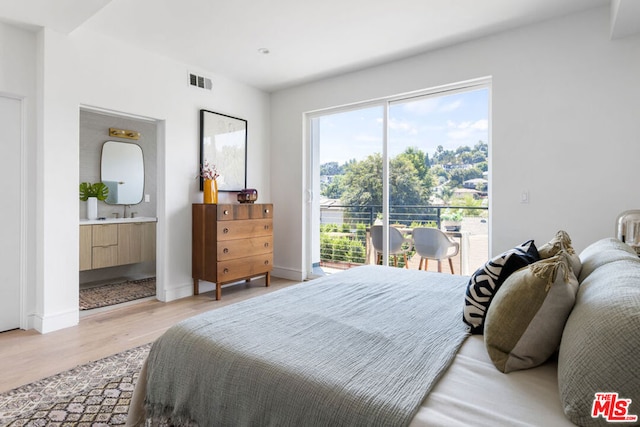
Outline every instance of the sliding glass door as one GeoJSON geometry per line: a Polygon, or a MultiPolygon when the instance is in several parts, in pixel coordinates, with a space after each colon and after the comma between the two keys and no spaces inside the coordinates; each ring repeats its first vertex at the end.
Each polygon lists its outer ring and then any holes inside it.
{"type": "MultiPolygon", "coordinates": [[[[326,269],[342,269],[376,261],[370,238],[371,227],[378,224],[383,225],[383,250],[387,248],[388,226],[409,230],[417,226],[443,227],[444,220],[450,216],[476,219],[467,222],[484,243],[477,251],[476,258],[485,260],[488,255],[488,161],[489,87],[485,83],[408,96],[402,96],[347,109],[333,109],[309,117],[313,191],[310,227],[312,231],[312,266],[326,269]]],[[[381,258],[384,265],[396,260],[387,254],[381,258]]],[[[479,261],[465,264],[466,273],[479,261]]],[[[410,268],[417,263],[416,257],[409,257],[410,268]]],[[[461,240],[462,233],[454,235],[461,240]]],[[[404,258],[398,264],[403,267],[404,258]]]]}

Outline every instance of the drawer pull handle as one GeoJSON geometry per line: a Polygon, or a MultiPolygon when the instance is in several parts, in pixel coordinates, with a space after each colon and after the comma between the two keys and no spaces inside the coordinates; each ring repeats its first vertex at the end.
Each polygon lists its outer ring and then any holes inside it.
{"type": "Polygon", "coordinates": [[[264,243],[264,247],[267,248],[269,247],[269,243],[264,243]]]}
{"type": "Polygon", "coordinates": [[[267,215],[269,213],[269,209],[265,209],[264,213],[265,212],[267,215]]]}
{"type": "Polygon", "coordinates": [[[224,215],[228,215],[229,213],[229,211],[228,210],[224,210],[223,213],[224,215]]]}
{"type": "Polygon", "coordinates": [[[226,274],[230,271],[229,270],[228,268],[224,268],[223,273],[226,274]]]}
{"type": "Polygon", "coordinates": [[[227,254],[229,251],[229,249],[228,248],[224,248],[223,251],[223,253],[227,254]]]}
{"type": "Polygon", "coordinates": [[[223,231],[224,234],[228,234],[229,233],[229,229],[228,228],[224,228],[223,231]]]}
{"type": "Polygon", "coordinates": [[[265,225],[264,228],[264,230],[269,230],[269,226],[267,225],[265,225]]]}
{"type": "Polygon", "coordinates": [[[267,261],[266,259],[264,262],[264,265],[268,265],[269,263],[268,259],[267,261]]]}

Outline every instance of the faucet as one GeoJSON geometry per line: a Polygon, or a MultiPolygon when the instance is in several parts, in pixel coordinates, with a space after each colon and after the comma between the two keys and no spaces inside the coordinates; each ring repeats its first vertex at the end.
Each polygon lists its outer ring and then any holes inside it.
{"type": "Polygon", "coordinates": [[[129,212],[129,216],[127,216],[127,208],[131,209],[132,205],[126,205],[125,203],[124,208],[123,218],[134,218],[137,214],[137,212],[131,211],[129,212]]]}

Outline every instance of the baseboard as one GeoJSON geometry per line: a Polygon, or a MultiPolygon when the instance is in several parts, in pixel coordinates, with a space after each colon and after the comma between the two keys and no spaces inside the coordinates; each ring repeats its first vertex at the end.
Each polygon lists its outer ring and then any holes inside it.
{"type": "MultiPolygon", "coordinates": [[[[168,302],[183,298],[188,297],[193,295],[193,282],[188,282],[190,283],[180,285],[176,287],[169,289],[160,290],[160,293],[157,292],[156,298],[163,302],[168,302]]],[[[205,292],[203,284],[207,282],[201,282],[200,287],[200,292],[205,292]]],[[[213,285],[214,290],[216,285],[213,285]]]]}
{"type": "Polygon", "coordinates": [[[290,280],[295,281],[302,281],[306,279],[306,275],[303,271],[278,267],[274,267],[271,274],[276,277],[290,280]]]}
{"type": "MultiPolygon", "coordinates": [[[[156,296],[157,299],[163,302],[167,302],[191,296],[193,295],[193,281],[167,290],[161,290],[156,296]]],[[[303,272],[295,270],[274,267],[271,273],[272,277],[276,277],[294,281],[302,282],[305,278],[303,272]]],[[[203,293],[215,291],[216,287],[215,283],[201,280],[199,283],[199,293],[203,293]]],[[[226,284],[229,285],[233,285],[237,282],[226,284]]],[[[260,275],[254,276],[259,277],[260,275]]]]}
{"type": "Polygon", "coordinates": [[[65,312],[61,312],[54,315],[48,315],[44,316],[37,314],[28,315],[28,326],[43,334],[70,327],[75,326],[79,323],[79,309],[77,308],[65,312]]]}

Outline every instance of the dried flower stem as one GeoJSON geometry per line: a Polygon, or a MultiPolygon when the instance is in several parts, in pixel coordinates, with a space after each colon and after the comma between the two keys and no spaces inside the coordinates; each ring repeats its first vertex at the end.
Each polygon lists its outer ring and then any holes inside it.
{"type": "Polygon", "coordinates": [[[214,180],[218,178],[219,176],[217,169],[215,165],[211,166],[208,161],[205,161],[201,168],[201,172],[200,175],[203,179],[208,180],[214,180]]]}

